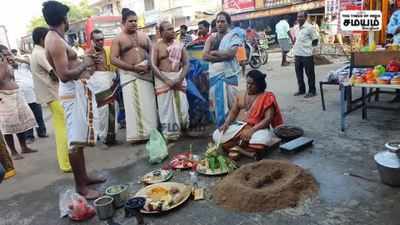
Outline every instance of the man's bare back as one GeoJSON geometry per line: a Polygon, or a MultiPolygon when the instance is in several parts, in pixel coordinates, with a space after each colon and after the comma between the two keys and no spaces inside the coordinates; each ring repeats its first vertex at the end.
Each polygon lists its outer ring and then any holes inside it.
{"type": "Polygon", "coordinates": [[[85,58],[84,61],[84,65],[78,60],[78,56],[72,48],[68,46],[66,42],[57,32],[53,31],[49,31],[45,38],[45,45],[46,55],[49,62],[56,71],[57,75],[62,82],[66,82],[72,80],[76,80],[80,78],[87,78],[91,75],[85,71],[88,65],[93,65],[93,60],[85,58]]]}
{"type": "Polygon", "coordinates": [[[67,56],[68,62],[68,68],[72,68],[76,66],[77,63],[79,63],[77,54],[70,47],[66,45],[68,44],[60,37],[60,35],[53,31],[49,31],[45,38],[46,54],[48,60],[51,65],[55,68],[55,64],[53,60],[52,54],[53,52],[48,51],[50,50],[54,50],[52,51],[59,50],[59,51],[63,50],[67,56]]]}

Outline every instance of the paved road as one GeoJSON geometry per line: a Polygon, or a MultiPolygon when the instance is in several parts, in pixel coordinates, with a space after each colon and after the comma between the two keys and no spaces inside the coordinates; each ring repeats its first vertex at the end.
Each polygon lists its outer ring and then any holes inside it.
{"type": "MultiPolygon", "coordinates": [[[[150,224],[194,224],[198,225],[217,224],[244,224],[248,225],[275,224],[326,225],[375,224],[398,225],[400,220],[400,192],[396,189],[380,184],[372,155],[383,149],[384,142],[399,138],[400,122],[397,112],[370,111],[368,121],[362,121],[360,112],[356,112],[348,118],[348,130],[344,133],[339,130],[339,104],[337,87],[327,87],[327,112],[322,111],[319,97],[308,99],[292,96],[296,89],[295,75],[293,66],[281,68],[279,54],[272,54],[270,62],[262,70],[268,72],[268,89],[275,93],[283,112],[286,123],[304,128],[306,136],[316,139],[314,146],[294,155],[285,155],[277,151],[269,154],[268,158],[289,160],[307,169],[314,175],[320,186],[320,191],[317,197],[301,204],[296,208],[277,211],[267,214],[234,213],[217,207],[212,201],[212,197],[207,191],[207,200],[197,202],[189,201],[181,208],[165,215],[144,218],[150,224]],[[376,180],[376,183],[342,175],[348,172],[355,173],[376,180]]],[[[14,225],[73,224],[67,219],[58,218],[58,194],[73,186],[72,175],[59,172],[55,159],[54,136],[38,140],[33,146],[39,149],[39,153],[27,156],[23,161],[16,161],[17,177],[0,185],[0,225],[14,225]]],[[[144,145],[124,145],[108,149],[101,146],[86,150],[89,169],[106,175],[110,178],[106,184],[96,187],[100,190],[111,184],[130,183],[133,193],[141,187],[136,183],[137,177],[159,166],[148,164],[145,155],[144,145]]],[[[198,153],[203,152],[209,140],[184,138],[170,148],[171,153],[187,150],[191,143],[194,147],[194,151],[198,153]]],[[[340,66],[338,63],[316,67],[317,79],[322,80],[327,72],[340,66]]],[[[221,178],[200,177],[200,182],[208,189],[221,178]]],[[[122,224],[135,224],[132,219],[123,219],[123,212],[119,211],[114,219],[122,224]]],[[[177,172],[173,180],[187,182],[188,178],[187,172],[177,172]]],[[[103,224],[96,218],[84,224],[103,224]]],[[[120,131],[119,138],[123,140],[124,132],[120,131]]],[[[384,101],[391,99],[387,97],[384,101]]]]}

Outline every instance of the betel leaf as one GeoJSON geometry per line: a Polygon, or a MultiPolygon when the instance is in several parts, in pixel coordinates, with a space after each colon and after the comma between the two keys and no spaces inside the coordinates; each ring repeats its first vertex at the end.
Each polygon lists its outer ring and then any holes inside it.
{"type": "Polygon", "coordinates": [[[220,167],[219,167],[221,171],[225,171],[229,169],[228,168],[227,162],[224,156],[220,155],[217,157],[217,158],[220,167]]]}
{"type": "Polygon", "coordinates": [[[216,158],[214,157],[208,157],[209,166],[212,172],[214,172],[216,168],[216,158]]]}

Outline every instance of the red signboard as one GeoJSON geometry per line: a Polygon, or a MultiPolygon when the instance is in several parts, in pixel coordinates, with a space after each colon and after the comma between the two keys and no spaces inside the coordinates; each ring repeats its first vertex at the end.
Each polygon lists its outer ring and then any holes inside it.
{"type": "Polygon", "coordinates": [[[229,13],[234,13],[243,11],[250,10],[255,8],[255,1],[253,0],[224,0],[223,3],[224,3],[223,5],[224,11],[231,12],[229,13]]]}

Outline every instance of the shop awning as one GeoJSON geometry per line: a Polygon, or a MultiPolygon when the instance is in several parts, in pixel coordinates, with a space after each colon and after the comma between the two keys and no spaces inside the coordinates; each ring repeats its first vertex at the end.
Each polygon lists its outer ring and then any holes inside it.
{"type": "Polygon", "coordinates": [[[325,6],[325,0],[317,0],[317,1],[298,3],[296,4],[272,8],[257,10],[250,12],[239,13],[231,16],[233,21],[237,21],[253,19],[264,17],[268,17],[273,16],[288,14],[305,11],[311,10],[319,8],[324,8],[325,6]]]}

